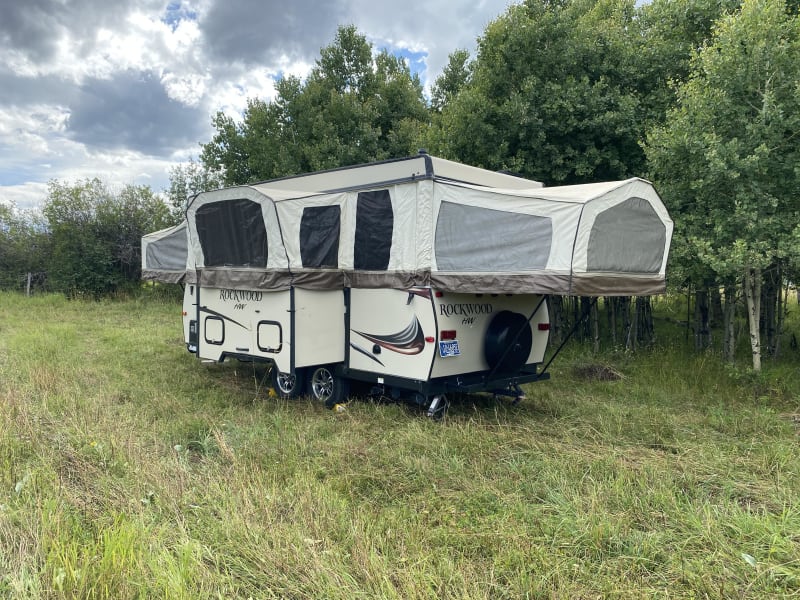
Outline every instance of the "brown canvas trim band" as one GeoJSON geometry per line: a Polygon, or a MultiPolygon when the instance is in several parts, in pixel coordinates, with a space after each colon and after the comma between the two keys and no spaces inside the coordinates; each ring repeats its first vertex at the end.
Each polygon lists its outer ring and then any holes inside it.
{"type": "Polygon", "coordinates": [[[645,296],[663,294],[667,290],[663,276],[649,274],[632,274],[622,275],[587,273],[574,274],[546,272],[514,273],[469,273],[365,271],[350,271],[309,269],[300,271],[220,268],[185,272],[157,271],[143,271],[142,279],[167,283],[198,284],[203,286],[217,288],[269,290],[280,291],[295,287],[313,290],[325,290],[351,288],[384,288],[405,290],[417,286],[430,286],[438,290],[462,293],[528,294],[543,294],[569,296],[645,296]]]}
{"type": "Polygon", "coordinates": [[[232,289],[248,289],[281,291],[290,289],[292,282],[290,272],[283,270],[264,270],[258,269],[207,268],[198,271],[198,285],[206,287],[232,289]]]}
{"type": "Polygon", "coordinates": [[[430,285],[430,273],[426,272],[378,271],[347,271],[345,274],[345,280],[348,287],[355,288],[385,288],[405,290],[417,286],[426,286],[430,285]]]}
{"type": "Polygon", "coordinates": [[[544,272],[520,274],[485,273],[455,273],[451,274],[438,272],[431,275],[431,284],[434,288],[449,291],[463,293],[529,294],[566,294],[569,289],[570,279],[569,274],[548,273],[544,272]]]}
{"type": "Polygon", "coordinates": [[[163,283],[180,283],[185,281],[187,273],[183,271],[174,271],[152,270],[143,270],[141,277],[143,280],[160,282],[163,283]]]}
{"type": "Polygon", "coordinates": [[[582,273],[573,275],[572,287],[568,296],[647,296],[663,294],[666,292],[666,285],[665,278],[655,274],[635,274],[619,275],[582,273]]]}

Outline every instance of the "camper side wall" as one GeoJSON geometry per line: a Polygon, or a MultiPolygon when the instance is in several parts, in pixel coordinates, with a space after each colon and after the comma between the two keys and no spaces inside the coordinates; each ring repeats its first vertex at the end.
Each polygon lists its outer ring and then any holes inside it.
{"type": "Polygon", "coordinates": [[[295,327],[293,339],[295,346],[295,368],[317,365],[340,363],[345,360],[345,315],[344,294],[343,290],[319,291],[294,288],[295,327]]]}
{"type": "Polygon", "coordinates": [[[221,362],[228,355],[274,361],[280,370],[288,372],[291,367],[291,297],[289,291],[268,292],[264,291],[205,287],[187,284],[184,302],[184,333],[187,344],[191,345],[192,340],[196,339],[196,352],[199,359],[221,362]],[[198,332],[194,335],[191,328],[194,321],[198,332]]]}
{"type": "Polygon", "coordinates": [[[549,337],[549,318],[546,302],[542,302],[542,296],[527,294],[465,294],[445,292],[434,293],[434,306],[438,331],[437,344],[444,347],[437,350],[430,378],[450,377],[468,373],[492,371],[497,364],[490,364],[491,358],[487,356],[487,350],[505,363],[515,365],[512,372],[526,365],[534,365],[542,362],[549,337]],[[535,309],[534,317],[528,321],[535,309]]]}

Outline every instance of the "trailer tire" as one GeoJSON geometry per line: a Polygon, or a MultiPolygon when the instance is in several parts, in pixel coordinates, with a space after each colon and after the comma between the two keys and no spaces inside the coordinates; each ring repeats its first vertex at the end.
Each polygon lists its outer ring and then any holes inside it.
{"type": "Polygon", "coordinates": [[[273,365],[270,374],[273,389],[281,398],[288,399],[296,398],[304,394],[306,380],[305,369],[296,369],[294,375],[278,371],[277,366],[273,365]]]}
{"type": "Polygon", "coordinates": [[[326,408],[332,409],[338,404],[343,403],[347,399],[349,391],[349,381],[338,374],[334,365],[324,365],[310,368],[307,383],[309,392],[314,399],[323,403],[326,408]]]}
{"type": "Polygon", "coordinates": [[[512,373],[516,372],[525,365],[532,349],[532,331],[527,318],[522,314],[505,310],[496,314],[490,323],[484,341],[484,356],[491,369],[501,373],[512,373]],[[513,341],[513,346],[509,347],[513,341]]]}

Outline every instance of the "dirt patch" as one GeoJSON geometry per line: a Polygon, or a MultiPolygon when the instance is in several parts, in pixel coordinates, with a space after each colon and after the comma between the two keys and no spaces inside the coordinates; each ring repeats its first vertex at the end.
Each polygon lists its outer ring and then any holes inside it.
{"type": "Polygon", "coordinates": [[[789,421],[794,424],[796,430],[798,435],[800,435],[800,413],[787,413],[779,415],[783,418],[789,421]]]}
{"type": "Polygon", "coordinates": [[[625,379],[625,376],[611,366],[597,363],[581,365],[573,367],[573,373],[575,377],[586,380],[593,381],[615,381],[625,379]]]}

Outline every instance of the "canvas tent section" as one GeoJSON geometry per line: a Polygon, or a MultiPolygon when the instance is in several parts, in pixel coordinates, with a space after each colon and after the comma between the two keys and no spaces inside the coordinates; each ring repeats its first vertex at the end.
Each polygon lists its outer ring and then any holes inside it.
{"type": "Polygon", "coordinates": [[[498,189],[431,178],[365,189],[317,194],[270,188],[268,184],[224,189],[198,195],[187,210],[190,261],[196,265],[202,286],[282,291],[293,286],[309,289],[382,288],[406,289],[427,284],[445,291],[476,293],[525,293],[571,295],[646,295],[663,292],[672,223],[651,183],[638,179],[598,184],[532,189],[498,189]]]}
{"type": "Polygon", "coordinates": [[[631,286],[635,295],[647,295],[664,292],[666,267],[673,226],[666,209],[650,183],[640,179],[632,179],[616,187],[597,183],[591,189],[598,193],[586,206],[576,236],[576,251],[573,258],[574,294],[588,296],[607,295],[605,290],[619,288],[624,296],[624,285],[631,286]],[[622,277],[628,281],[619,281],[622,277]]]}
{"type": "MultiPolygon", "coordinates": [[[[189,261],[195,265],[194,272],[188,274],[190,280],[202,286],[221,288],[283,291],[300,284],[311,289],[324,289],[338,287],[329,277],[319,283],[320,269],[313,270],[310,277],[303,278],[301,273],[295,274],[290,270],[288,252],[292,244],[285,244],[285,235],[278,220],[276,202],[290,197],[298,202],[314,204],[316,194],[273,189],[258,189],[253,186],[238,186],[199,194],[191,201],[187,210],[187,221],[189,228],[189,261]]],[[[341,279],[340,271],[334,270],[334,275],[341,279]]]]}
{"type": "Polygon", "coordinates": [[[459,185],[437,186],[434,199],[435,225],[434,258],[431,271],[431,281],[434,287],[461,292],[481,291],[487,293],[540,293],[564,295],[651,295],[665,291],[665,272],[673,224],[655,189],[648,181],[634,178],[626,181],[525,190],[486,190],[477,186],[459,185]]]}
{"type": "Polygon", "coordinates": [[[188,244],[188,233],[187,222],[183,221],[179,225],[148,234],[142,237],[141,243],[142,271],[142,279],[156,281],[167,283],[179,283],[185,280],[187,272],[188,244]]]}
{"type": "Polygon", "coordinates": [[[285,197],[279,198],[268,188],[258,187],[263,193],[273,198],[293,285],[321,289],[350,287],[407,289],[416,285],[427,285],[430,258],[429,237],[425,232],[430,229],[430,200],[433,181],[423,180],[373,188],[298,198],[285,197]],[[321,265],[323,253],[327,257],[321,265]]]}

